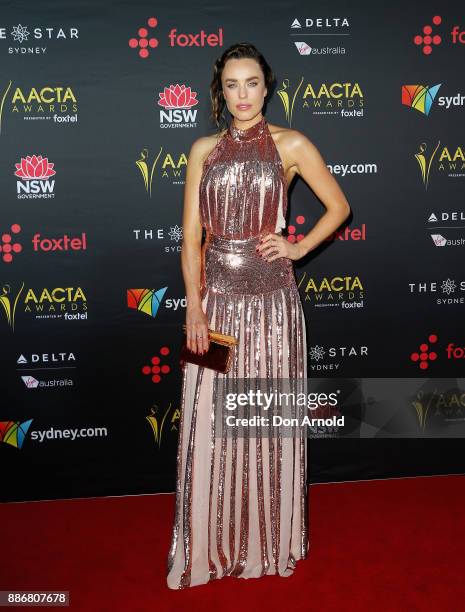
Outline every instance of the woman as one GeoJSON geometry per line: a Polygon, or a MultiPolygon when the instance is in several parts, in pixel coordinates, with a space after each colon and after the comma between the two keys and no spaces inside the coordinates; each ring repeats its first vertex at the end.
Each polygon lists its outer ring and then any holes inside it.
{"type": "Polygon", "coordinates": [[[296,439],[277,437],[264,427],[259,436],[219,436],[215,433],[213,414],[223,408],[213,388],[219,376],[233,379],[272,378],[304,379],[307,375],[305,321],[292,263],[306,255],[339,227],[349,214],[349,204],[314,145],[301,132],[268,124],[261,112],[274,80],[270,66],[252,44],[242,43],[229,47],[216,62],[210,89],[214,118],[218,126],[226,108],[232,116],[231,125],[214,136],[198,138],[189,152],[184,201],[182,267],[187,299],[186,324],[187,346],[196,353],[209,350],[208,328],[237,337],[238,341],[231,370],[225,375],[190,363],[184,365],[177,463],[176,509],[171,546],[168,557],[168,588],[177,589],[198,585],[227,575],[245,578],[274,574],[286,577],[293,573],[297,560],[306,558],[309,547],[307,519],[306,438],[300,433],[296,439]],[[328,209],[311,231],[299,242],[292,243],[282,236],[287,208],[287,187],[297,173],[307,182],[328,209]],[[202,248],[202,228],[206,229],[206,239],[202,248]]]}

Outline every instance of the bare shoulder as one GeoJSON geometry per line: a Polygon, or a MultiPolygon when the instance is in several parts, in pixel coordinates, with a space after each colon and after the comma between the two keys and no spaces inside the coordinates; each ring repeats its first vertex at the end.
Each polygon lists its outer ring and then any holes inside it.
{"type": "Polygon", "coordinates": [[[320,152],[313,142],[301,131],[270,124],[269,124],[270,128],[270,132],[274,139],[275,143],[282,158],[285,168],[290,180],[297,174],[302,174],[301,167],[309,164],[322,167],[325,163],[320,152]]]}
{"type": "Polygon", "coordinates": [[[303,147],[316,147],[307,136],[298,130],[272,124],[268,124],[271,133],[276,143],[282,147],[283,151],[291,157],[293,153],[303,147]]]}
{"type": "Polygon", "coordinates": [[[301,132],[297,130],[272,124],[268,124],[270,132],[273,138],[279,154],[282,160],[287,186],[291,183],[296,174],[300,174],[299,167],[299,159],[301,159],[303,151],[317,153],[315,145],[301,132]]]}
{"type": "Polygon", "coordinates": [[[216,146],[226,130],[224,130],[216,135],[216,133],[208,136],[203,136],[198,138],[192,143],[189,155],[189,161],[193,161],[201,166],[203,163],[216,146]]]}

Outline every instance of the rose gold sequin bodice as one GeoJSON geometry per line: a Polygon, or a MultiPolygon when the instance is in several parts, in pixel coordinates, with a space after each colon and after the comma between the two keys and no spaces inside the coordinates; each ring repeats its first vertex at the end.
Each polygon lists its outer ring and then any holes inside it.
{"type": "Polygon", "coordinates": [[[205,161],[200,186],[200,216],[202,225],[210,233],[232,239],[242,239],[270,232],[278,232],[285,227],[285,218],[287,207],[287,191],[281,159],[268,127],[265,116],[260,121],[248,129],[240,130],[231,123],[227,131],[205,161]]]}
{"type": "Polygon", "coordinates": [[[287,191],[282,163],[264,116],[260,121],[246,130],[239,130],[232,124],[205,162],[199,189],[201,222],[208,232],[202,250],[202,270],[201,287],[203,296],[207,288],[214,292],[225,294],[262,294],[285,287],[295,286],[295,278],[292,263],[288,258],[279,258],[271,262],[266,261],[255,249],[261,236],[271,233],[278,233],[286,226],[284,217],[287,207],[287,191]]]}

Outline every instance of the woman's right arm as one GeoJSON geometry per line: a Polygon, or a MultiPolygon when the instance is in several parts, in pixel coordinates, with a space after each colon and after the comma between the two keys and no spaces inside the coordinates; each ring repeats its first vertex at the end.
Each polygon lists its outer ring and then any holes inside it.
{"type": "Polygon", "coordinates": [[[200,292],[201,274],[201,253],[202,231],[199,209],[199,186],[202,173],[203,162],[208,153],[209,139],[205,137],[201,137],[194,142],[189,153],[186,174],[186,178],[184,194],[183,229],[183,236],[181,256],[182,271],[185,285],[187,303],[186,312],[186,344],[189,349],[198,353],[202,353],[208,349],[208,319],[203,311],[200,292]]]}

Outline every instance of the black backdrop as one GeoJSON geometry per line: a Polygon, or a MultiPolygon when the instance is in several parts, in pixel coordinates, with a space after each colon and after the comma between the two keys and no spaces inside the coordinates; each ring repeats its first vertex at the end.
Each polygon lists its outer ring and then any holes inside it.
{"type": "MultiPolygon", "coordinates": [[[[44,0],[3,4],[0,22],[0,93],[1,285],[0,307],[1,371],[0,445],[3,501],[173,491],[181,378],[177,358],[186,303],[180,265],[183,184],[188,151],[193,139],[211,132],[208,89],[214,60],[231,43],[250,40],[262,51],[277,75],[277,88],[266,110],[267,121],[301,130],[316,144],[347,196],[353,213],[345,226],[349,231],[322,245],[296,267],[308,328],[309,376],[366,377],[462,376],[465,362],[459,350],[448,359],[446,346],[464,347],[464,227],[463,186],[464,106],[458,94],[464,94],[465,14],[459,3],[391,2],[383,7],[361,2],[259,2],[209,3],[97,2],[82,0],[66,4],[44,0]],[[434,333],[438,358],[424,371],[409,357],[434,333]],[[428,23],[441,41],[428,53],[413,41],[428,23]],[[426,161],[426,174],[421,176],[421,154],[426,161]]],[[[417,439],[313,439],[309,446],[309,480],[315,482],[464,471],[463,440],[427,439],[419,434],[417,439]]],[[[310,188],[299,179],[290,188],[289,232],[308,232],[324,210],[310,188]]]]}

